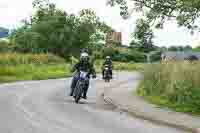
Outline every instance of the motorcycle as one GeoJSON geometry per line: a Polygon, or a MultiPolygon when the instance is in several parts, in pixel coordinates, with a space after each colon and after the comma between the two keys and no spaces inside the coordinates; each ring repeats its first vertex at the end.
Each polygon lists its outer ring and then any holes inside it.
{"type": "Polygon", "coordinates": [[[105,65],[104,70],[104,78],[105,82],[110,82],[111,77],[110,70],[109,66],[107,65],[105,65]]]}
{"type": "Polygon", "coordinates": [[[79,75],[79,79],[77,83],[74,91],[74,96],[73,94],[76,103],[80,103],[79,102],[84,92],[84,89],[86,85],[86,81],[88,77],[87,78],[88,74],[89,73],[82,71],[80,71],[79,75]]]}

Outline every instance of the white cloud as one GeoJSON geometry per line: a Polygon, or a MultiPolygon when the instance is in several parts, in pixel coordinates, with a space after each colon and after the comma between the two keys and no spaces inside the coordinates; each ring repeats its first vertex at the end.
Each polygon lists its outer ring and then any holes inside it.
{"type": "MultiPolygon", "coordinates": [[[[135,22],[139,15],[140,14],[133,14],[131,18],[128,20],[123,20],[120,16],[118,7],[112,8],[106,6],[106,0],[50,0],[56,3],[58,7],[71,13],[78,13],[81,9],[86,8],[90,8],[94,10],[101,19],[102,20],[106,22],[118,31],[121,31],[123,34],[123,43],[125,44],[129,42],[131,33],[134,29],[135,25],[135,22]]],[[[3,26],[11,28],[17,24],[23,19],[31,15],[32,7],[32,0],[0,0],[0,26],[3,26]]],[[[172,23],[167,23],[164,30],[157,30],[155,33],[156,37],[155,41],[156,45],[162,46],[165,45],[169,46],[172,45],[186,45],[191,44],[194,40],[198,40],[199,34],[194,34],[197,36],[191,36],[186,30],[182,29],[178,29],[176,25],[172,23]]]]}

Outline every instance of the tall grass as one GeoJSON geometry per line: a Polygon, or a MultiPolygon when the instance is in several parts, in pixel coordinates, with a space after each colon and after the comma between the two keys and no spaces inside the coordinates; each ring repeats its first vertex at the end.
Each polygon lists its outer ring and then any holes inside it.
{"type": "Polygon", "coordinates": [[[69,76],[71,75],[70,70],[71,66],[65,62],[65,59],[56,56],[51,54],[31,54],[11,53],[0,53],[0,82],[9,82],[23,80],[39,80],[55,78],[60,78],[64,77],[69,76]]]}
{"type": "Polygon", "coordinates": [[[0,65],[11,65],[28,64],[51,64],[60,63],[64,63],[65,61],[64,59],[54,55],[50,54],[28,54],[12,53],[0,53],[0,65]]]}
{"type": "Polygon", "coordinates": [[[144,77],[144,78],[139,87],[138,91],[139,95],[143,96],[152,102],[157,104],[166,106],[174,109],[177,111],[184,112],[188,112],[196,114],[200,114],[200,63],[198,62],[193,63],[185,62],[167,62],[169,63],[158,64],[154,64],[149,66],[145,68],[143,73],[144,77]]]}
{"type": "Polygon", "coordinates": [[[46,65],[48,64],[35,65],[37,64],[20,64],[22,65],[10,66],[0,66],[0,82],[10,82],[24,80],[42,80],[49,79],[62,78],[66,77],[71,76],[70,67],[72,67],[68,64],[46,65]]]}

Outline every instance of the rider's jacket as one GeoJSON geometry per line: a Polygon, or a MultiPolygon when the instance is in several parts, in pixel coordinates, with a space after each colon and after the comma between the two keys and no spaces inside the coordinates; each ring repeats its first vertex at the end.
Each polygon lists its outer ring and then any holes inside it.
{"type": "Polygon", "coordinates": [[[107,60],[103,63],[103,67],[104,69],[105,65],[108,65],[111,70],[112,68],[112,61],[111,60],[107,60]]]}
{"type": "Polygon", "coordinates": [[[92,64],[88,62],[77,62],[79,63],[75,64],[72,71],[74,72],[75,71],[79,72],[82,71],[88,72],[88,75],[96,75],[95,68],[94,70],[93,64],[92,64]]]}

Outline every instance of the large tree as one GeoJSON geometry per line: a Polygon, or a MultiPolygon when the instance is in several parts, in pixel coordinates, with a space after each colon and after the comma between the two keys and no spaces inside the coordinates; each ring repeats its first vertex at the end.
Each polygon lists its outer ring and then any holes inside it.
{"type": "Polygon", "coordinates": [[[145,17],[148,19],[149,23],[150,23],[158,28],[162,28],[163,24],[166,20],[173,19],[177,21],[178,25],[186,27],[189,29],[193,30],[198,28],[196,24],[200,15],[200,0],[108,0],[108,4],[112,6],[116,5],[116,4],[120,5],[121,13],[121,15],[125,17],[126,18],[129,14],[127,2],[128,1],[132,2],[133,6],[129,6],[133,11],[137,11],[144,12],[145,17]]]}
{"type": "Polygon", "coordinates": [[[12,35],[11,39],[16,45],[18,51],[23,52],[50,52],[64,57],[68,57],[72,55],[78,56],[81,48],[90,47],[95,44],[90,42],[96,42],[104,38],[101,37],[97,34],[99,31],[105,34],[107,32],[112,29],[104,23],[99,20],[94,11],[87,9],[82,10],[78,15],[69,14],[64,11],[57,8],[55,4],[51,3],[47,0],[34,0],[33,3],[34,12],[31,17],[30,21],[26,20],[24,22],[24,26],[16,30],[12,35]],[[96,35],[96,37],[93,36],[96,35]]]}

